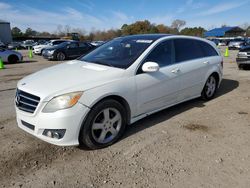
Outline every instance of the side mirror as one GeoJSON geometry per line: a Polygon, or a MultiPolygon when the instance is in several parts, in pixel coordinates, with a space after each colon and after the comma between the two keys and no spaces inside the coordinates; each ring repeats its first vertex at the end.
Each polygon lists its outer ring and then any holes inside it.
{"type": "Polygon", "coordinates": [[[143,64],[142,68],[143,72],[155,72],[159,71],[159,65],[157,63],[153,62],[147,62],[143,64]]]}

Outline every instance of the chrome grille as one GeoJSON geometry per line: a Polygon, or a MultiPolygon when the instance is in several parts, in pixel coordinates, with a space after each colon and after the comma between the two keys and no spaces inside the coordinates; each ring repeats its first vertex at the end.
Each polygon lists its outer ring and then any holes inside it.
{"type": "Polygon", "coordinates": [[[36,108],[40,101],[40,97],[36,96],[31,94],[18,89],[17,88],[16,94],[15,101],[17,108],[18,108],[23,111],[27,112],[32,113],[36,110],[36,108]]]}

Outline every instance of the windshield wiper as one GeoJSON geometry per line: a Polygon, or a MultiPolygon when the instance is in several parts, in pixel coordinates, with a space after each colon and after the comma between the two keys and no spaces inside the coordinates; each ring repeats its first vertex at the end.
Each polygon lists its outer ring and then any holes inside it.
{"type": "Polygon", "coordinates": [[[107,66],[113,67],[115,66],[109,63],[106,63],[98,61],[91,61],[91,63],[93,63],[107,66]]]}

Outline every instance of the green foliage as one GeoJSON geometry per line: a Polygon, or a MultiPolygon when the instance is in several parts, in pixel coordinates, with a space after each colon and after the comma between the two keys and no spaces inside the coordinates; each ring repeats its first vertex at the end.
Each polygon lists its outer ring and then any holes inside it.
{"type": "Polygon", "coordinates": [[[249,37],[250,37],[250,25],[246,30],[246,36],[249,37]]]}
{"type": "Polygon", "coordinates": [[[182,30],[181,30],[180,34],[183,35],[187,35],[194,36],[203,37],[205,31],[206,33],[206,30],[205,29],[201,27],[199,27],[189,28],[187,27],[185,28],[182,30]]]}
{"type": "Polygon", "coordinates": [[[35,36],[39,33],[37,31],[30,29],[32,28],[27,28],[24,34],[26,36],[35,36]]]}
{"type": "Polygon", "coordinates": [[[23,35],[22,31],[17,27],[13,27],[11,30],[12,36],[15,37],[19,37],[23,35]]]}
{"type": "MultiPolygon", "coordinates": [[[[46,36],[63,37],[68,35],[66,34],[70,32],[78,33],[80,40],[86,40],[90,41],[97,40],[109,40],[118,37],[126,35],[141,34],[154,33],[177,34],[196,36],[202,37],[205,31],[205,29],[201,27],[188,28],[188,27],[180,31],[180,29],[187,23],[183,20],[179,20],[177,19],[172,22],[171,26],[167,26],[163,24],[158,24],[158,25],[151,23],[147,20],[141,21],[137,21],[131,24],[123,24],[120,29],[111,29],[104,31],[97,30],[93,31],[88,34],[86,34],[84,29],[76,28],[72,28],[69,26],[65,26],[59,25],[54,35],[46,31],[42,32],[37,32],[31,28],[27,28],[23,34],[20,29],[16,27],[12,27],[12,34],[14,37],[23,36],[46,36]]],[[[250,28],[248,28],[247,32],[249,37],[250,33],[250,28]]]]}

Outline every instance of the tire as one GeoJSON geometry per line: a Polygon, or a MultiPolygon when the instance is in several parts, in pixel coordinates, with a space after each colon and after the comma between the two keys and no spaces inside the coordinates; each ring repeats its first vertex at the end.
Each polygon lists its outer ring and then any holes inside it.
{"type": "Polygon", "coordinates": [[[17,63],[19,59],[18,58],[16,55],[12,55],[8,57],[8,63],[15,64],[17,63]]]}
{"type": "Polygon", "coordinates": [[[123,135],[127,122],[126,115],[126,111],[124,107],[117,101],[112,99],[108,99],[100,102],[94,106],[87,116],[82,126],[79,136],[79,140],[80,146],[85,146],[91,149],[98,149],[103,148],[109,146],[113,144],[123,135]]]}
{"type": "Polygon", "coordinates": [[[202,91],[202,94],[201,95],[204,100],[208,100],[212,99],[215,95],[217,90],[218,82],[218,81],[215,75],[213,74],[209,76],[202,91]]]}
{"type": "Polygon", "coordinates": [[[42,55],[44,49],[42,49],[40,54],[38,55],[42,55]]]}
{"type": "Polygon", "coordinates": [[[238,63],[238,68],[239,70],[243,70],[243,65],[239,64],[238,63]]]}
{"type": "Polygon", "coordinates": [[[62,52],[58,52],[56,56],[57,60],[60,61],[64,61],[66,58],[65,54],[62,52]]]}

